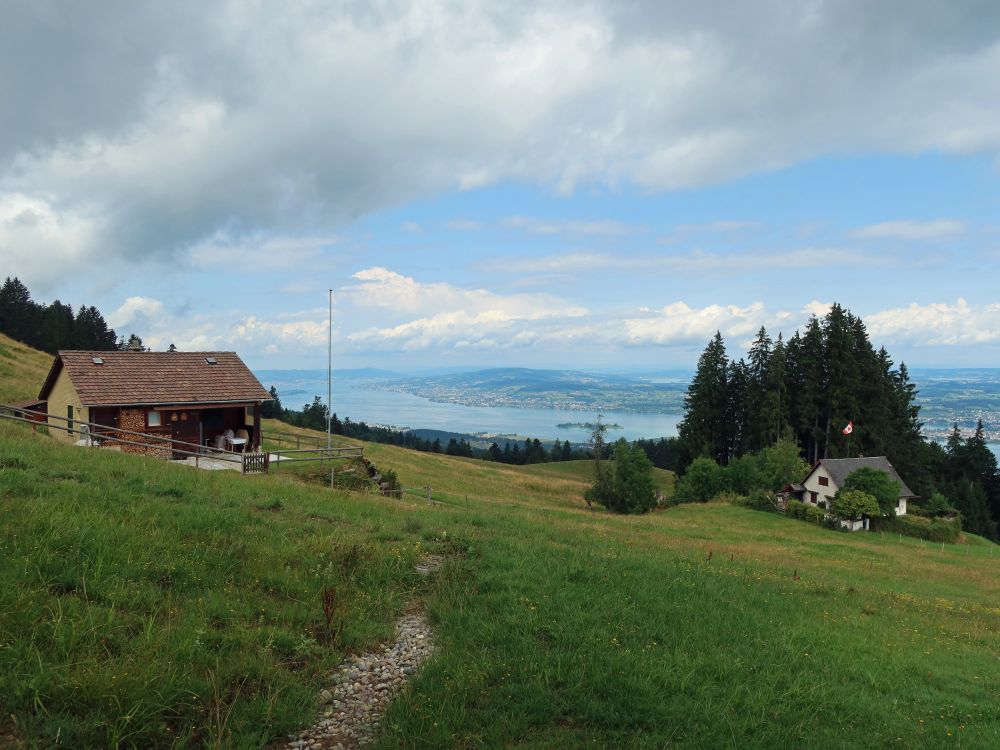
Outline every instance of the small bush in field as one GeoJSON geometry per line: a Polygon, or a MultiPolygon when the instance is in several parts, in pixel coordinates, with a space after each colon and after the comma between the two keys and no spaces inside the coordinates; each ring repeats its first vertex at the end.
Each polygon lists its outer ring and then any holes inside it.
{"type": "Polygon", "coordinates": [[[615,444],[612,456],[612,465],[609,472],[602,472],[595,477],[595,482],[586,494],[588,500],[605,505],[610,511],[618,513],[645,513],[656,505],[656,490],[652,474],[652,465],[644,450],[640,446],[631,445],[624,439],[620,439],[615,444]]]}

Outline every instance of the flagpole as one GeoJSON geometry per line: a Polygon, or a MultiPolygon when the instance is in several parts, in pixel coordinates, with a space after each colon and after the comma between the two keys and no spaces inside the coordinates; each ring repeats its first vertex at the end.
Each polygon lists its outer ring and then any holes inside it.
{"type": "Polygon", "coordinates": [[[328,289],[328,300],[329,305],[328,326],[328,388],[327,411],[327,458],[331,459],[330,482],[331,489],[333,487],[334,473],[332,458],[332,289],[328,289]]]}

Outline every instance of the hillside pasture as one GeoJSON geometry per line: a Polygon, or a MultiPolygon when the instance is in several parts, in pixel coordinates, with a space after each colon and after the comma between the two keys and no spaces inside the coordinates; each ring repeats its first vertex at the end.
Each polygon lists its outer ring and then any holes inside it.
{"type": "Polygon", "coordinates": [[[248,478],[232,472],[206,472],[138,456],[65,446],[21,426],[0,421],[0,701],[6,713],[0,734],[26,747],[259,747],[313,721],[323,674],[343,656],[391,637],[393,620],[409,606],[424,606],[434,626],[437,652],[388,711],[378,748],[753,747],[995,748],[1000,745],[1000,562],[995,546],[973,536],[944,546],[886,534],[850,534],[722,503],[682,505],[642,516],[616,516],[584,505],[581,492],[589,481],[586,462],[517,467],[371,444],[364,449],[380,468],[395,469],[405,487],[431,486],[442,504],[325,489],[280,473],[248,478]],[[413,563],[428,551],[447,556],[447,565],[429,582],[413,573],[413,563]],[[321,600],[332,589],[336,606],[327,622],[321,600]]]}

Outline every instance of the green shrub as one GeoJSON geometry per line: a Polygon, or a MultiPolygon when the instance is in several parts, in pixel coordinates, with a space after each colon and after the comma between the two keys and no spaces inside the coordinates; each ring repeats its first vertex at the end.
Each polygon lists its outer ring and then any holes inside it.
{"type": "Polygon", "coordinates": [[[595,478],[594,484],[587,491],[585,495],[589,501],[603,504],[608,510],[618,513],[645,513],[656,505],[656,489],[652,474],[652,464],[644,450],[639,446],[630,444],[623,438],[615,442],[610,471],[601,471],[595,478]]]}
{"type": "Polygon", "coordinates": [[[387,468],[382,470],[382,483],[384,487],[383,493],[393,496],[400,496],[401,492],[401,485],[399,481],[397,473],[392,469],[387,468]]]}
{"type": "Polygon", "coordinates": [[[826,512],[822,509],[812,505],[796,500],[789,500],[786,509],[786,514],[792,517],[818,524],[825,518],[826,512]]]}
{"type": "Polygon", "coordinates": [[[745,499],[744,505],[755,510],[776,511],[778,506],[774,494],[761,489],[757,489],[750,492],[745,499]]]}
{"type": "Polygon", "coordinates": [[[723,502],[735,505],[746,505],[747,497],[737,492],[729,490],[724,491],[719,493],[711,499],[714,502],[723,502]]]}
{"type": "Polygon", "coordinates": [[[851,473],[845,480],[843,490],[857,490],[872,496],[876,500],[882,515],[890,517],[894,516],[899,496],[900,488],[899,483],[891,479],[887,473],[868,467],[864,467],[851,473]]]}
{"type": "Polygon", "coordinates": [[[924,507],[920,509],[920,515],[925,515],[937,517],[946,517],[956,514],[956,510],[942,493],[935,491],[931,495],[924,507]]]}
{"type": "Polygon", "coordinates": [[[857,520],[865,516],[875,516],[880,514],[879,504],[875,497],[868,493],[859,490],[843,489],[837,491],[833,500],[831,509],[834,515],[846,520],[857,520]]]}
{"type": "Polygon", "coordinates": [[[954,543],[958,541],[962,528],[961,521],[958,516],[951,518],[928,518],[919,516],[905,515],[903,516],[887,517],[875,519],[875,529],[889,533],[895,533],[936,542],[954,543]]]}
{"type": "Polygon", "coordinates": [[[678,481],[673,498],[673,503],[698,502],[705,502],[728,489],[726,470],[711,459],[702,457],[694,460],[685,473],[678,481]]]}

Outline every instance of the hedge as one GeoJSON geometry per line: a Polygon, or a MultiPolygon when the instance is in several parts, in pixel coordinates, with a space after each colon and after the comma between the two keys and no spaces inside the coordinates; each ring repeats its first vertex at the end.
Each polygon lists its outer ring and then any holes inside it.
{"type": "Polygon", "coordinates": [[[956,516],[952,519],[942,518],[929,518],[910,514],[902,516],[879,518],[875,520],[875,530],[900,534],[932,541],[953,543],[958,541],[962,529],[960,517],[956,516]]]}
{"type": "Polygon", "coordinates": [[[826,516],[826,511],[818,507],[792,499],[787,502],[786,510],[786,514],[792,517],[820,524],[826,516]]]}

